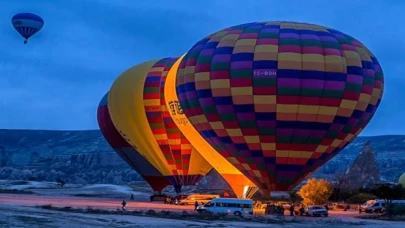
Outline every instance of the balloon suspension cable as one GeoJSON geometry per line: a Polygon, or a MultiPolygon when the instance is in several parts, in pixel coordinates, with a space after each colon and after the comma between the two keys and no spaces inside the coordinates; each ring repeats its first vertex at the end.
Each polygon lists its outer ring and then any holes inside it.
{"type": "Polygon", "coordinates": [[[251,199],[255,193],[259,190],[259,188],[255,186],[250,186],[246,194],[246,198],[251,199]]]}
{"type": "Polygon", "coordinates": [[[28,41],[26,40],[24,40],[24,44],[27,44],[28,41]]]}

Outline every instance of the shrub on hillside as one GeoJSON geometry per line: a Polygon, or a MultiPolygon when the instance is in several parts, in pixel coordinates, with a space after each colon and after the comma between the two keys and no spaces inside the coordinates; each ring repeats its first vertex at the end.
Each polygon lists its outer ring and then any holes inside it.
{"type": "Polygon", "coordinates": [[[362,204],[367,201],[377,199],[377,196],[376,196],[372,194],[364,193],[360,193],[355,195],[354,195],[348,198],[347,201],[348,203],[353,204],[362,204]]]}

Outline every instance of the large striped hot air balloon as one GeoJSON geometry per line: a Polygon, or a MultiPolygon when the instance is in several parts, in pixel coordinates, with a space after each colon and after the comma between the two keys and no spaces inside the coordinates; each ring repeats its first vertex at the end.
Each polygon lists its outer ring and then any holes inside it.
{"type": "Polygon", "coordinates": [[[123,160],[139,174],[151,187],[155,191],[160,192],[167,186],[171,183],[150,163],[138,152],[136,148],[130,145],[120,134],[115,127],[113,123],[109,114],[108,105],[108,92],[102,99],[99,104],[97,112],[97,118],[100,129],[102,133],[106,140],[109,144],[123,160]]]}
{"type": "Polygon", "coordinates": [[[181,106],[188,119],[212,147],[252,181],[268,196],[271,191],[283,191],[290,190],[310,174],[335,156],[365,128],[377,110],[383,94],[383,72],[375,56],[360,42],[348,35],[333,29],[311,24],[288,22],[255,22],[231,27],[215,33],[201,40],[193,46],[181,61],[176,80],[177,92],[181,106]]]}
{"type": "Polygon", "coordinates": [[[180,192],[183,185],[194,185],[213,168],[197,151],[178,129],[170,115],[163,97],[163,88],[161,84],[162,75],[166,75],[177,58],[164,58],[150,61],[137,65],[129,69],[116,79],[110,90],[108,107],[114,124],[121,134],[131,145],[135,146],[142,155],[167,178],[175,188],[176,192],[180,192]]]}
{"type": "Polygon", "coordinates": [[[190,142],[200,153],[227,182],[238,198],[250,198],[258,189],[251,181],[216,151],[213,148],[197,131],[189,122],[185,116],[182,110],[175,111],[179,108],[179,101],[175,90],[176,74],[180,63],[183,57],[180,57],[174,64],[166,76],[162,74],[162,82],[161,86],[164,86],[164,97],[166,106],[172,109],[169,113],[176,125],[190,142]]]}

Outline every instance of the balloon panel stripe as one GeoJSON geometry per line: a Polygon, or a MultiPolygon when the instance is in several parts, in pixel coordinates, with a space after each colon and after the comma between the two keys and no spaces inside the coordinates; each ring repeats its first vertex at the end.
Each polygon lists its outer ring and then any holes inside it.
{"type": "MultiPolygon", "coordinates": [[[[176,178],[185,178],[188,174],[192,148],[191,144],[184,136],[177,127],[170,115],[170,112],[179,112],[180,104],[171,102],[167,108],[164,96],[164,87],[167,74],[171,67],[178,58],[164,58],[153,65],[150,71],[146,77],[144,88],[144,104],[147,117],[156,140],[170,167],[173,174],[176,178]]],[[[191,181],[179,180],[175,183],[180,184],[191,181]]]]}

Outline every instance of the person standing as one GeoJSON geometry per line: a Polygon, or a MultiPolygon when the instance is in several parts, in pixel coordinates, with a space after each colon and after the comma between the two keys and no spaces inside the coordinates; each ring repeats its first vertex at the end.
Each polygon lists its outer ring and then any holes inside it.
{"type": "Polygon", "coordinates": [[[294,216],[294,211],[295,209],[293,204],[292,203],[289,209],[290,211],[290,216],[294,216]]]}
{"type": "Polygon", "coordinates": [[[125,211],[125,208],[127,204],[125,200],[123,200],[122,203],[122,210],[125,211]]]}
{"type": "Polygon", "coordinates": [[[196,212],[199,205],[197,201],[195,201],[194,207],[195,205],[195,210],[196,212]]]}

